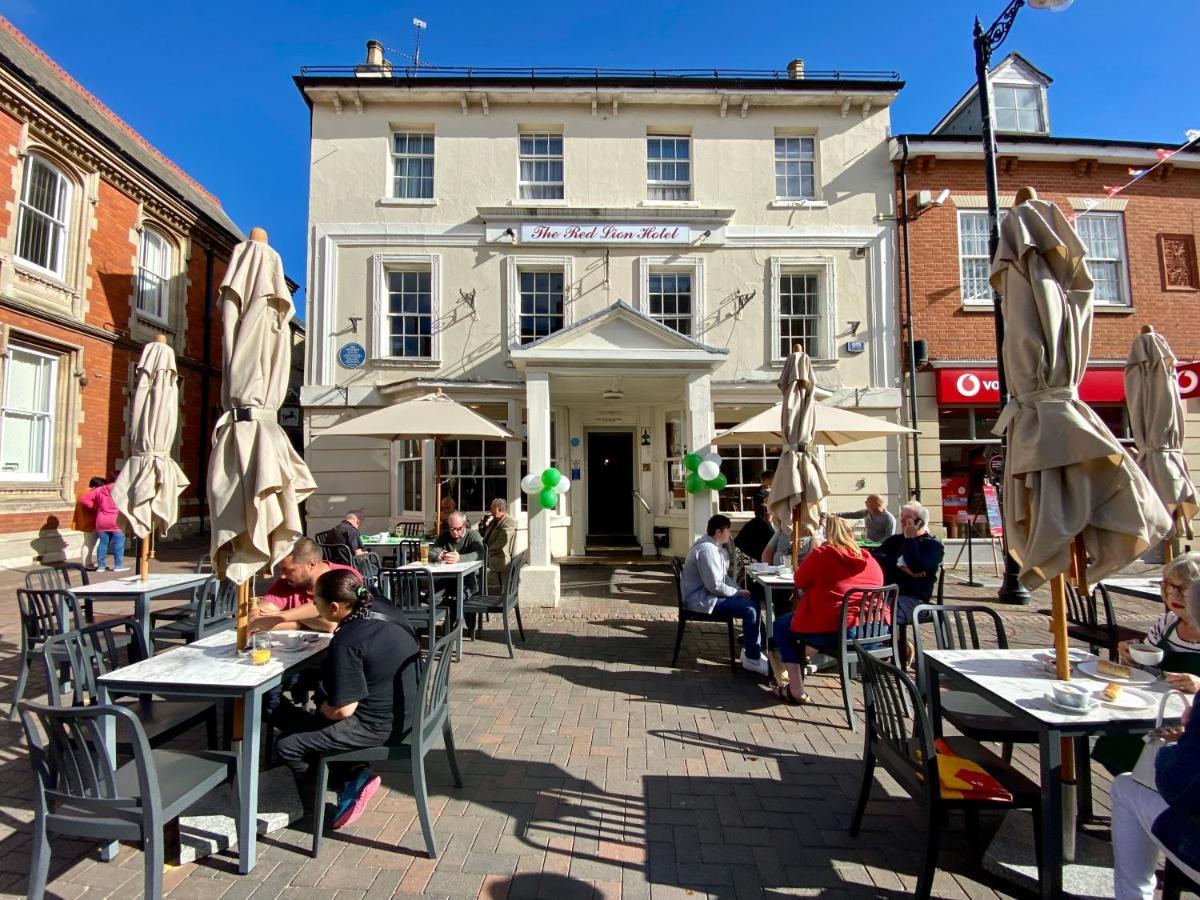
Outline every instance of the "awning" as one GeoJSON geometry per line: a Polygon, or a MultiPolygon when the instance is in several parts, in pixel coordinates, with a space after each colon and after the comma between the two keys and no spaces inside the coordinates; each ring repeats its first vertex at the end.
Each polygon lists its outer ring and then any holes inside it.
{"type": "MultiPolygon", "coordinates": [[[[998,373],[996,368],[948,368],[937,370],[937,398],[940,405],[999,405],[998,373]]],[[[1079,386],[1079,398],[1088,403],[1123,403],[1125,399],[1124,370],[1115,369],[1090,369],[1085,372],[1079,386]]]]}

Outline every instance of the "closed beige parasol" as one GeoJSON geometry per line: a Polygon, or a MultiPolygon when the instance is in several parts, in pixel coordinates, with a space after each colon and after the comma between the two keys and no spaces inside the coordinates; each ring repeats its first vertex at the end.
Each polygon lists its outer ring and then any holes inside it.
{"type": "Polygon", "coordinates": [[[805,535],[813,535],[819,526],[820,502],[829,492],[826,476],[816,454],[815,434],[816,414],[813,392],[815,384],[811,361],[807,354],[798,348],[786,358],[778,383],[783,399],[780,412],[782,449],[767,503],[773,515],[781,521],[791,521],[794,546],[805,535]]]}

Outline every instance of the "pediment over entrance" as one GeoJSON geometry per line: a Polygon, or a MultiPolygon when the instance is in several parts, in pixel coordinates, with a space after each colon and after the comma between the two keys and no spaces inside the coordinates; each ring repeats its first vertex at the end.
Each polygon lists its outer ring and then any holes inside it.
{"type": "Polygon", "coordinates": [[[721,363],[728,353],[727,349],[713,347],[681,334],[634,309],[621,300],[614,305],[583,319],[567,328],[526,345],[513,345],[510,350],[513,361],[519,368],[531,364],[554,363],[557,367],[574,363],[592,365],[600,364],[683,365],[691,367],[711,367],[721,363]]]}

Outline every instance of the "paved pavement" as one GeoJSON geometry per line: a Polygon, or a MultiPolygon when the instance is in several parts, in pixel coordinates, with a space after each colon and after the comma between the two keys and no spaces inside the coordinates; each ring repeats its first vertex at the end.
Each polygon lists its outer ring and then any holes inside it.
{"type": "MultiPolygon", "coordinates": [[[[384,785],[356,826],[327,836],[320,858],[309,859],[305,832],[287,829],[260,840],[259,864],[251,876],[238,876],[232,853],[167,871],[168,896],[182,898],[371,898],[408,894],[451,898],[586,897],[907,897],[914,889],[924,830],[914,805],[886,775],[879,780],[858,839],[846,832],[859,782],[862,736],[846,729],[836,678],[817,676],[807,682],[815,707],[781,707],[754,676],[730,673],[723,629],[692,625],[676,670],[669,667],[676,620],[671,577],[667,569],[580,567],[563,571],[564,598],[560,608],[525,613],[527,639],[509,661],[495,621],[452,670],[452,716],[465,786],[454,790],[443,758],[435,751],[428,776],[437,833],[444,849],[438,860],[426,860],[407,773],[383,772],[384,785]]],[[[19,728],[0,721],[0,893],[24,893],[29,858],[32,778],[19,728]]],[[[55,839],[50,892],[61,897],[133,897],[141,891],[142,854],[125,846],[116,863],[99,863],[86,844],[55,839]]],[[[1008,895],[1007,888],[980,869],[981,845],[967,843],[960,820],[951,820],[933,895],[976,900],[1008,895]]],[[[16,672],[17,618],[13,591],[21,573],[0,571],[0,704],[7,708],[16,672]]],[[[1041,591],[1029,608],[999,607],[1015,645],[1045,646],[1047,595],[1041,591]]],[[[1145,628],[1157,613],[1154,603],[1120,599],[1121,620],[1145,628]]],[[[160,569],[181,569],[201,551],[179,545],[162,547],[160,569]]],[[[952,602],[994,596],[994,588],[965,589],[951,572],[946,587],[952,602]]],[[[1097,812],[1107,815],[1107,778],[1096,772],[1097,812]]],[[[1016,761],[1036,773],[1034,757],[1018,747],[1016,761]]],[[[985,841],[999,819],[984,817],[985,841]]],[[[29,694],[45,692],[36,674],[29,694]]]]}

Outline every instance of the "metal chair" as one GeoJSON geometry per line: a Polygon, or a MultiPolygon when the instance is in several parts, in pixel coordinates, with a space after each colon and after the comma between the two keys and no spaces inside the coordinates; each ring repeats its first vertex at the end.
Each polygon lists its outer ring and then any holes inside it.
{"type": "Polygon", "coordinates": [[[1145,632],[1117,624],[1117,620],[1110,595],[1103,584],[1098,585],[1084,598],[1068,580],[1066,587],[1066,612],[1068,636],[1088,645],[1091,652],[1096,655],[1100,647],[1106,648],[1111,661],[1117,661],[1119,656],[1119,645],[1125,641],[1139,641],[1145,637],[1145,632]],[[1098,597],[1103,606],[1103,618],[1101,618],[1098,597]]]}
{"type": "Polygon", "coordinates": [[[369,551],[362,554],[352,555],[351,564],[359,573],[365,583],[372,587],[378,587],[379,573],[383,567],[380,557],[376,552],[369,551]]]}
{"type": "MultiPolygon", "coordinates": [[[[120,636],[130,647],[130,663],[148,657],[139,626],[133,618],[124,618],[89,625],[48,638],[43,649],[49,701],[55,707],[98,705],[98,677],[119,667],[120,636]],[[116,635],[117,629],[125,629],[125,635],[116,635]]],[[[134,712],[151,747],[156,747],[202,723],[206,726],[208,746],[215,749],[218,741],[217,708],[213,702],[154,700],[146,696],[125,698],[114,704],[134,712]]],[[[132,735],[118,723],[118,751],[132,754],[132,735]]]]}
{"type": "Polygon", "coordinates": [[[313,836],[311,856],[318,857],[323,834],[325,802],[330,765],[363,762],[411,760],[414,793],[428,855],[432,859],[439,855],[430,815],[425,772],[425,760],[440,729],[455,786],[462,787],[462,780],[457,763],[451,723],[448,710],[449,679],[455,635],[452,631],[434,644],[424,667],[418,678],[419,656],[406,661],[396,673],[394,684],[395,705],[393,730],[386,743],[378,747],[322,755],[318,758],[313,813],[313,836]]]}
{"type": "Polygon", "coordinates": [[[77,599],[71,591],[58,589],[17,589],[17,596],[21,627],[20,667],[8,718],[10,722],[17,718],[18,707],[27,685],[31,662],[41,658],[44,645],[53,637],[66,631],[80,628],[83,623],[77,599]]]}
{"type": "Polygon", "coordinates": [[[40,898],[45,895],[51,854],[49,832],[106,842],[119,840],[140,842],[144,850],[144,896],[152,900],[162,897],[166,845],[164,827],[223,782],[230,781],[237,791],[236,757],[230,755],[196,754],[150,748],[136,715],[122,707],[57,708],[22,700],[20,711],[36,779],[32,854],[27,897],[40,898]],[[114,719],[132,736],[132,760],[115,768],[103,747],[103,722],[114,719]]]}
{"type": "Polygon", "coordinates": [[[678,627],[671,667],[676,667],[679,653],[686,625],[689,621],[710,622],[724,622],[727,627],[731,669],[737,674],[739,661],[734,630],[733,615],[726,613],[704,613],[688,609],[684,606],[682,586],[682,576],[684,561],[673,556],[671,563],[677,597],[678,627]]]}
{"type": "Polygon", "coordinates": [[[851,702],[849,681],[859,670],[855,647],[869,647],[869,653],[876,658],[897,659],[897,645],[896,630],[891,626],[899,587],[892,585],[875,588],[854,588],[847,591],[843,597],[838,643],[833,652],[839,659],[843,704],[849,728],[853,733],[857,728],[851,702]],[[854,626],[849,625],[850,610],[857,610],[857,620],[854,626]],[[848,631],[852,627],[856,629],[855,637],[851,638],[848,631]]]}
{"type": "MultiPolygon", "coordinates": [[[[36,568],[25,574],[25,588],[32,590],[70,590],[76,586],[89,585],[90,579],[87,568],[79,563],[63,563],[56,566],[36,568]]],[[[84,598],[82,605],[84,620],[90,623],[94,621],[92,598],[84,598]]]]}
{"type": "MultiPolygon", "coordinates": [[[[150,617],[152,628],[156,622],[164,620],[180,620],[185,619],[192,615],[196,604],[205,589],[206,583],[196,586],[192,591],[192,598],[190,602],[152,611],[150,617]]],[[[203,554],[195,565],[194,572],[198,574],[212,573],[213,569],[210,554],[203,554]]]]}
{"type": "Polygon", "coordinates": [[[941,742],[953,754],[970,760],[981,766],[1012,795],[1012,802],[946,797],[941,785],[934,731],[914,682],[899,668],[876,657],[871,650],[856,642],[855,650],[863,677],[866,730],[862,780],[850,828],[850,836],[857,836],[874,781],[875,764],[880,764],[923,809],[928,826],[924,858],[915,893],[916,898],[929,898],[939,853],[941,834],[949,809],[966,809],[969,828],[973,830],[979,809],[1013,808],[1034,810],[1035,845],[1040,847],[1039,821],[1040,787],[970,738],[952,737],[941,742]]]}
{"type": "Polygon", "coordinates": [[[192,604],[187,609],[187,615],[169,618],[163,625],[158,625],[159,615],[151,613],[151,640],[180,641],[190,643],[212,634],[235,627],[237,611],[237,585],[227,580],[218,580],[214,574],[195,590],[192,604]]]}
{"type": "Polygon", "coordinates": [[[475,621],[472,633],[472,641],[477,636],[481,619],[484,614],[494,612],[502,614],[505,640],[510,659],[515,657],[509,616],[510,612],[515,613],[518,629],[523,642],[525,638],[518,599],[520,570],[525,563],[525,553],[514,558],[504,574],[502,591],[500,595],[477,594],[464,600],[464,614],[475,614],[475,621]]]}
{"type": "Polygon", "coordinates": [[[402,613],[409,626],[415,631],[427,631],[431,645],[436,638],[436,627],[439,622],[448,621],[449,612],[446,607],[438,605],[432,572],[427,571],[383,568],[380,572],[380,591],[391,605],[402,613]]]}
{"type": "Polygon", "coordinates": [[[314,539],[320,549],[326,561],[348,566],[354,566],[354,555],[348,547],[341,541],[333,528],[317,534],[314,539]]]}

